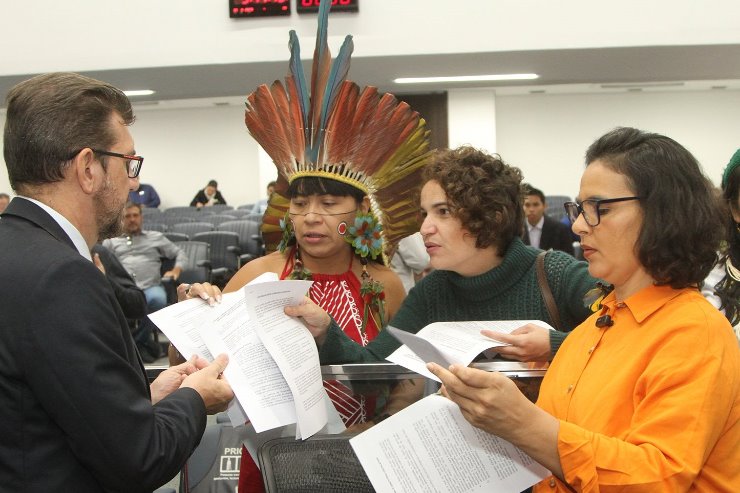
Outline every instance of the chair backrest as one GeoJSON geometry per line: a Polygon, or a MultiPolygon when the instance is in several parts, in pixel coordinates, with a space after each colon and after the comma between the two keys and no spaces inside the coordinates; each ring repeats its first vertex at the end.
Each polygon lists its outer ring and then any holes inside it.
{"type": "Polygon", "coordinates": [[[267,441],[258,450],[258,461],[267,493],[302,492],[340,493],[349,492],[358,493],[375,491],[349,443],[350,433],[337,435],[315,435],[307,440],[302,441],[289,437],[279,438],[267,441]]]}
{"type": "Polygon", "coordinates": [[[243,218],[255,221],[259,223],[260,225],[263,221],[263,217],[264,215],[260,213],[250,213],[243,218]]]}
{"type": "Polygon", "coordinates": [[[180,475],[180,493],[231,493],[235,491],[238,483],[240,461],[243,441],[247,438],[247,426],[242,426],[235,428],[227,422],[216,422],[207,426],[199,444],[187,461],[180,475]]]}
{"type": "Polygon", "coordinates": [[[254,206],[254,204],[245,204],[238,206],[238,208],[236,209],[247,210],[251,211],[254,206]]]}
{"type": "Polygon", "coordinates": [[[178,217],[182,218],[185,217],[190,218],[196,221],[199,221],[206,216],[209,216],[215,213],[216,211],[209,208],[183,207],[172,207],[165,210],[163,214],[164,216],[169,218],[178,217]]]}
{"type": "Polygon", "coordinates": [[[173,216],[164,215],[160,218],[166,226],[167,226],[168,230],[175,224],[190,222],[196,222],[195,219],[189,217],[183,216],[179,216],[171,215],[173,216]]]}
{"type": "Polygon", "coordinates": [[[167,231],[168,232],[164,232],[164,236],[172,242],[178,242],[187,241],[189,240],[189,236],[187,234],[175,232],[167,231]]]}
{"type": "Polygon", "coordinates": [[[210,211],[216,214],[219,214],[225,211],[228,211],[234,209],[234,207],[230,205],[224,204],[213,204],[212,206],[204,207],[205,211],[210,211]]]}
{"type": "Polygon", "coordinates": [[[213,230],[213,224],[206,222],[185,222],[183,223],[179,223],[173,224],[168,227],[168,232],[182,233],[188,235],[189,239],[194,239],[193,236],[198,233],[205,232],[213,230]]]}
{"type": "Polygon", "coordinates": [[[547,206],[545,212],[548,216],[558,221],[565,217],[564,203],[573,200],[567,196],[558,195],[546,196],[546,202],[547,206]]]}
{"type": "Polygon", "coordinates": [[[170,207],[162,211],[167,215],[176,215],[185,214],[193,212],[198,212],[199,210],[198,208],[189,206],[176,206],[174,207],[170,207]]]}
{"type": "Polygon", "coordinates": [[[216,229],[219,231],[231,231],[237,233],[239,237],[239,245],[242,253],[248,253],[256,257],[263,255],[263,243],[261,237],[260,224],[254,221],[244,219],[239,220],[224,222],[218,225],[216,229]]]}
{"type": "Polygon", "coordinates": [[[208,218],[203,221],[213,223],[214,227],[224,222],[231,221],[238,219],[236,215],[231,215],[231,211],[229,211],[229,214],[216,214],[206,217],[208,218]]]}
{"type": "Polygon", "coordinates": [[[161,222],[161,218],[164,214],[160,209],[156,208],[149,208],[143,207],[141,210],[142,217],[145,224],[147,221],[154,222],[161,222]]]}
{"type": "Polygon", "coordinates": [[[163,232],[167,231],[167,225],[163,223],[153,222],[149,223],[144,223],[142,229],[145,230],[163,232]]]}
{"type": "Polygon", "coordinates": [[[196,283],[210,282],[210,246],[207,242],[193,241],[178,241],[173,242],[182,249],[188,258],[187,264],[183,268],[178,280],[179,283],[196,283]]]}
{"type": "Polygon", "coordinates": [[[234,210],[230,210],[226,213],[229,215],[234,216],[238,219],[244,218],[246,216],[250,214],[251,214],[251,209],[232,209],[234,210]]]}
{"type": "Polygon", "coordinates": [[[239,235],[230,231],[207,231],[194,234],[191,238],[192,240],[206,242],[210,244],[210,255],[211,265],[213,269],[226,268],[229,273],[237,272],[238,267],[238,255],[228,247],[239,247],[239,235]]]}

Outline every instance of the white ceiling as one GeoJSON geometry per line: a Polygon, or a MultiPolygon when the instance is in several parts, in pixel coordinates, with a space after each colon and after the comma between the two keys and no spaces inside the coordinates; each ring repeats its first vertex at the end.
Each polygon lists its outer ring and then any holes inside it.
{"type": "MultiPolygon", "coordinates": [[[[413,55],[353,58],[349,78],[363,85],[374,85],[385,91],[401,94],[432,92],[460,88],[483,87],[500,87],[503,94],[538,92],[584,92],[646,90],[727,90],[740,89],[740,44],[725,45],[629,47],[469,53],[464,54],[413,55]],[[527,72],[539,73],[539,79],[518,84],[507,81],[499,84],[485,83],[422,84],[399,85],[392,82],[393,78],[403,76],[446,75],[527,72]]],[[[232,104],[239,101],[258,85],[283,77],[287,72],[287,51],[285,61],[137,68],[81,72],[92,77],[107,81],[124,89],[156,88],[156,95],[132,98],[142,106],[185,104],[182,100],[205,100],[209,104],[232,104]]],[[[0,76],[0,100],[4,102],[7,92],[14,84],[34,74],[0,76]]]]}

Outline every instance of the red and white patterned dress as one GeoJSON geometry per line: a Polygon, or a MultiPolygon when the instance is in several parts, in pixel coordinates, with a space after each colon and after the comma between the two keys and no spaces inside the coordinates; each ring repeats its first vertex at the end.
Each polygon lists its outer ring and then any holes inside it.
{"type": "MultiPolygon", "coordinates": [[[[340,274],[311,274],[312,286],[309,292],[310,299],[332,316],[337,323],[352,340],[364,346],[378,335],[378,328],[373,317],[369,317],[364,332],[362,328],[364,302],[360,292],[361,282],[352,270],[353,254],[347,271],[340,274]]],[[[350,426],[367,421],[372,414],[375,404],[375,399],[356,394],[348,387],[339,381],[329,380],[324,382],[325,389],[346,426],[350,426]]],[[[243,447],[241,461],[238,492],[245,493],[264,492],[260,471],[247,451],[243,447]]],[[[288,259],[280,276],[281,280],[289,277],[294,267],[295,247],[288,253],[288,259]]]]}
{"type": "MultiPolygon", "coordinates": [[[[353,255],[347,270],[340,274],[311,274],[312,286],[309,292],[310,299],[328,313],[351,339],[364,346],[378,335],[378,329],[374,319],[370,316],[363,332],[362,323],[364,308],[364,302],[360,292],[361,282],[352,270],[353,255]]],[[[327,392],[344,422],[348,427],[355,424],[365,422],[368,414],[374,406],[374,402],[367,402],[364,396],[354,394],[351,389],[338,381],[333,380],[323,382],[327,392]]],[[[285,280],[293,270],[295,254],[294,249],[289,255],[280,278],[285,280]]]]}

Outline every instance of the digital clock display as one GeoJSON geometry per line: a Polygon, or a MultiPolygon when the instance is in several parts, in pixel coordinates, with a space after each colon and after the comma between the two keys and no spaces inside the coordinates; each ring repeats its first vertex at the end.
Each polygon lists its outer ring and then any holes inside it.
{"type": "Polygon", "coordinates": [[[237,18],[265,17],[269,16],[289,16],[291,12],[290,9],[290,0],[229,0],[230,18],[237,18]]]}
{"type": "MultiPolygon", "coordinates": [[[[330,12],[359,12],[359,0],[332,0],[330,12]]],[[[296,6],[298,14],[314,13],[318,13],[320,2],[320,0],[296,0],[296,6]]]]}

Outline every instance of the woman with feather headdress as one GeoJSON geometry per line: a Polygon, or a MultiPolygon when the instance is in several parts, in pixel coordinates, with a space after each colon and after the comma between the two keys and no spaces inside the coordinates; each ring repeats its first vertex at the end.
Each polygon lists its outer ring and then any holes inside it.
{"type": "MultiPolygon", "coordinates": [[[[261,86],[247,97],[245,121],[250,133],[271,157],[277,168],[278,179],[263,219],[262,233],[267,250],[278,250],[247,263],[228,283],[224,292],[236,291],[263,273],[273,272],[283,279],[312,279],[309,299],[331,314],[347,336],[360,346],[368,344],[398,309],[406,294],[401,281],[387,266],[400,239],[419,230],[417,201],[421,170],[429,158],[428,132],[423,119],[407,105],[389,94],[380,95],[374,87],[361,88],[346,79],[352,47],[352,36],[347,36],[333,64],[327,43],[327,18],[331,1],[321,1],[319,21],[310,90],[306,83],[300,59],[299,43],[295,31],[290,33],[290,72],[285,81],[261,86]]],[[[347,427],[360,424],[373,417],[375,404],[371,398],[356,394],[341,382],[329,381],[323,385],[347,427]]],[[[261,475],[250,455],[243,449],[238,491],[262,491],[261,475]]]]}

